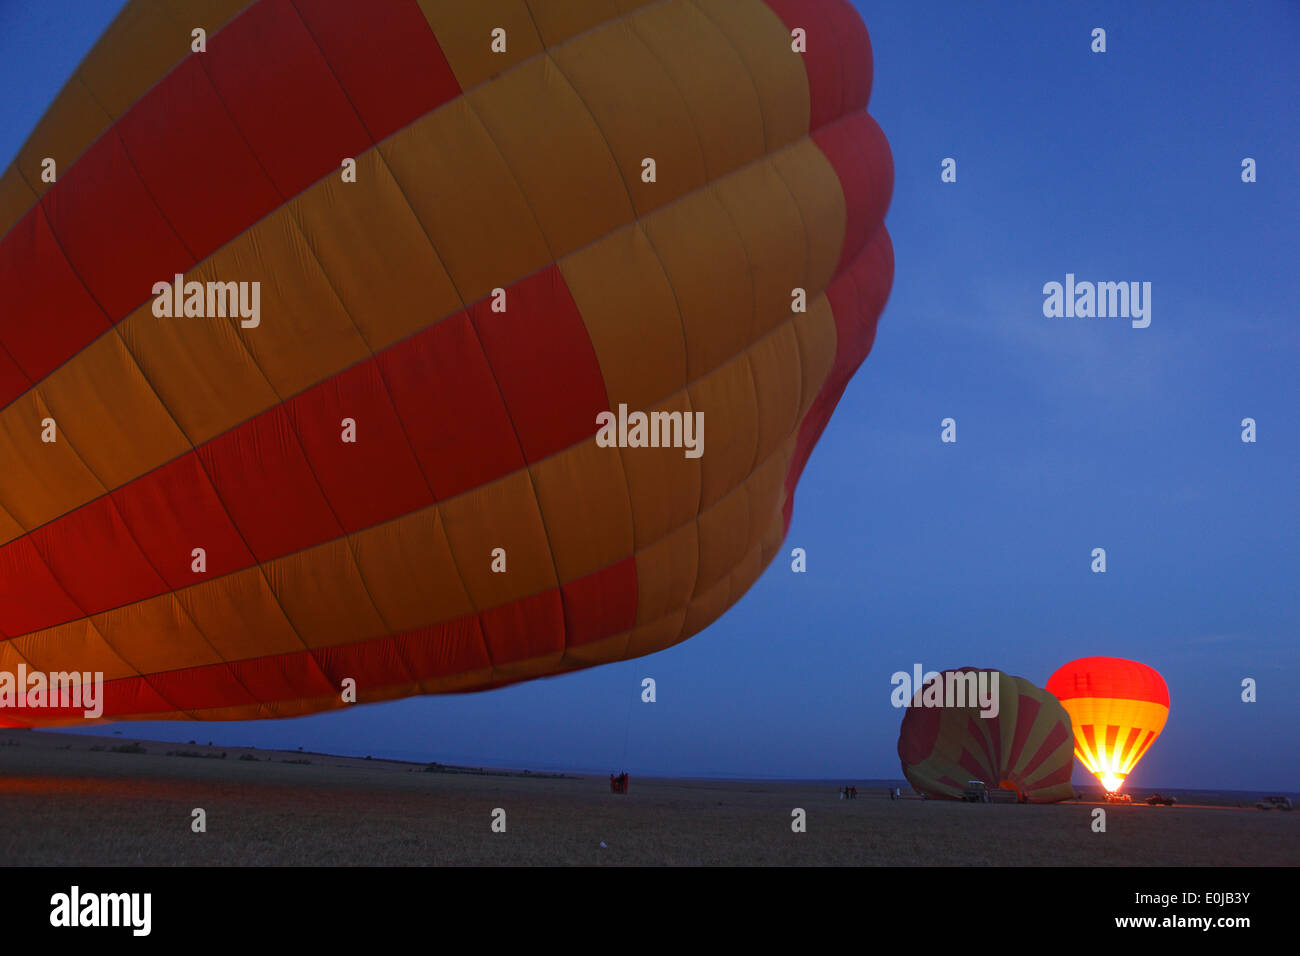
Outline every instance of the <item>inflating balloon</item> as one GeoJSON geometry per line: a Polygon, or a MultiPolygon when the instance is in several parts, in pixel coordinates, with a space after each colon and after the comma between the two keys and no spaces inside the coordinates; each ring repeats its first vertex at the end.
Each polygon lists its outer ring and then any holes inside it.
{"type": "MultiPolygon", "coordinates": [[[[869,351],[893,275],[892,249],[883,222],[893,185],[885,136],[866,113],[873,61],[865,27],[846,0],[420,0],[131,1],[85,59],[0,181],[0,672],[104,676],[103,716],[226,720],[285,716],[409,695],[478,690],[650,653],[698,633],[738,600],[782,547],[798,477],[848,381],[869,351]]],[[[0,693],[0,722],[22,725],[82,720],[82,708],[0,693]]]]}
{"type": "Polygon", "coordinates": [[[1147,751],[1163,728],[1169,711],[1169,695],[1165,682],[1153,668],[1139,662],[1109,657],[1088,657],[1070,662],[1055,672],[1047,683],[1047,689],[1061,701],[1073,720],[1076,754],[1083,765],[1094,774],[1108,792],[1118,791],[1129,773],[1147,751]]]}
{"type": "Polygon", "coordinates": [[[918,690],[902,721],[897,749],[905,776],[913,788],[931,798],[962,799],[968,781],[979,780],[989,788],[1015,790],[1019,799],[1039,804],[1073,798],[1070,716],[1054,697],[1026,680],[993,670],[962,668],[941,673],[942,681],[950,674],[966,674],[969,679],[985,673],[997,681],[997,715],[984,717],[980,706],[967,695],[964,706],[926,706],[924,689],[918,690]]]}

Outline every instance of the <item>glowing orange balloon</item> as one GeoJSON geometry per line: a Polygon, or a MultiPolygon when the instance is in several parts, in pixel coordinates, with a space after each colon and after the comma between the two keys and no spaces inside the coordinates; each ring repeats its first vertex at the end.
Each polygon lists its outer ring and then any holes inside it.
{"type": "Polygon", "coordinates": [[[1057,697],[1070,715],[1073,723],[1076,756],[1109,792],[1117,790],[1163,729],[1169,710],[1168,688],[1159,674],[1149,666],[1138,662],[1113,657],[1087,657],[1065,664],[1048,681],[1046,689],[1057,697]]]}

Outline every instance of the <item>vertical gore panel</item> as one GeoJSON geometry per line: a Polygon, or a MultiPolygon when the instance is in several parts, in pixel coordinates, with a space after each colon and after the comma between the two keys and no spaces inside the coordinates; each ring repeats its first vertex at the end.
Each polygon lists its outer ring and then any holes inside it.
{"type": "Polygon", "coordinates": [[[618,449],[598,447],[593,439],[581,444],[531,467],[534,484],[560,581],[571,581],[609,566],[633,552],[632,515],[618,449]]]}
{"type": "MultiPolygon", "coordinates": [[[[117,126],[133,165],[169,223],[195,256],[202,259],[279,204],[279,195],[230,118],[196,56],[183,63],[130,110],[117,126]]],[[[160,272],[158,280],[171,278],[160,272]]]]}
{"type": "Polygon", "coordinates": [[[836,273],[848,268],[884,221],[893,189],[893,169],[891,152],[880,128],[867,114],[855,114],[815,134],[813,139],[835,169],[843,192],[847,218],[844,230],[844,241],[836,273]]]}
{"type": "Polygon", "coordinates": [[[432,504],[433,499],[397,417],[375,363],[370,360],[333,377],[287,403],[285,408],[311,467],[346,532],[357,530],[432,504]],[[344,420],[352,420],[356,440],[344,442],[344,420]]]}
{"type": "Polygon", "coordinates": [[[80,162],[49,191],[40,203],[50,217],[50,224],[74,270],[109,317],[116,321],[152,297],[152,285],[185,270],[195,261],[158,210],[135,171],[116,131],[110,131],[90,148],[80,162]]]}
{"type": "Polygon", "coordinates": [[[230,665],[232,672],[256,700],[269,701],[328,694],[337,690],[337,685],[332,685],[323,673],[314,658],[304,653],[294,653],[259,659],[242,661],[230,665]]]}
{"type": "Polygon", "coordinates": [[[568,583],[562,587],[567,646],[586,644],[608,636],[630,630],[636,617],[637,584],[635,558],[629,557],[605,569],[568,583]]]}
{"type": "Polygon", "coordinates": [[[113,493],[113,500],[124,520],[147,557],[173,590],[182,588],[247,567],[253,560],[195,454],[187,454],[113,493]],[[206,570],[203,574],[193,570],[196,548],[204,549],[206,570]]]}
{"type": "Polygon", "coordinates": [[[754,310],[752,327],[747,328],[744,341],[751,342],[791,317],[793,288],[807,288],[806,259],[808,225],[804,223],[797,203],[771,163],[763,160],[714,184],[714,192],[741,238],[751,274],[754,310]]]}
{"type": "Polygon", "coordinates": [[[758,442],[757,402],[752,373],[747,356],[743,354],[692,386],[690,390],[692,407],[703,417],[702,487],[700,507],[703,511],[742,482],[752,469],[758,442]]]}
{"type": "Polygon", "coordinates": [[[73,669],[81,671],[102,672],[106,682],[136,676],[136,672],[111,649],[89,618],[83,618],[69,623],[20,638],[13,642],[14,649],[20,652],[30,668],[48,671],[68,670],[66,661],[74,662],[73,669]]]}
{"type": "Polygon", "coordinates": [[[745,63],[752,83],[759,97],[767,150],[772,151],[793,142],[806,134],[810,128],[810,102],[807,76],[802,58],[792,52],[789,31],[768,5],[761,0],[693,0],[724,33],[745,63]]]}
{"type": "Polygon", "coordinates": [[[298,443],[284,409],[279,406],[253,420],[247,426],[217,438],[199,450],[200,459],[239,530],[258,560],[265,561],[296,549],[303,540],[322,541],[336,537],[343,532],[323,496],[298,443]]]}
{"type": "Polygon", "coordinates": [[[60,585],[42,558],[31,538],[23,538],[0,547],[0,633],[11,639],[49,626],[83,617],[83,613],[60,585]]]}
{"type": "Polygon", "coordinates": [[[425,18],[414,0],[384,0],[379,9],[363,3],[341,3],[336,0],[294,0],[295,6],[373,140],[378,141],[462,92],[425,18]]]}
{"type": "Polygon", "coordinates": [[[149,679],[155,690],[166,699],[175,702],[185,710],[197,710],[224,705],[251,704],[255,700],[240,683],[231,668],[223,664],[199,668],[188,668],[175,671],[152,674],[149,679]]]}
{"type": "Polygon", "coordinates": [[[400,418],[437,500],[443,500],[523,467],[524,459],[496,383],[468,316],[461,313],[437,324],[378,357],[379,365],[400,418]]]}
{"type": "Polygon", "coordinates": [[[511,663],[562,652],[565,645],[563,606],[558,590],[549,590],[540,594],[483,612],[480,616],[491,659],[497,667],[511,663]]]}
{"type": "Polygon", "coordinates": [[[287,206],[282,207],[196,268],[194,278],[200,281],[260,281],[260,325],[243,329],[238,317],[228,320],[279,396],[288,397],[369,356],[371,352],[333,290],[287,206]]]}
{"type": "Polygon", "coordinates": [[[469,312],[528,461],[534,462],[596,433],[595,415],[608,407],[599,365],[578,310],[559,271],[553,265],[508,289],[506,312],[492,312],[490,300],[475,305],[469,312]]]}
{"type": "Polygon", "coordinates": [[[559,257],[628,222],[634,215],[626,186],[602,133],[581,100],[550,58],[541,58],[523,64],[503,77],[469,94],[472,105],[514,176],[546,238],[552,259],[559,257]]]}
{"type": "Polygon", "coordinates": [[[645,230],[661,261],[671,283],[685,329],[689,377],[692,381],[712,371],[748,346],[747,334],[753,326],[754,290],[747,254],[734,224],[714,192],[708,189],[658,211],[645,221],[645,230]],[[710,265],[706,270],[699,266],[704,261],[710,265]]]}
{"type": "Polygon", "coordinates": [[[35,204],[38,196],[22,177],[16,166],[10,165],[0,175],[0,238],[4,237],[10,230],[31,208],[35,204]]]}
{"type": "Polygon", "coordinates": [[[153,596],[163,591],[166,586],[135,542],[110,498],[103,497],[69,514],[52,535],[50,525],[31,533],[30,539],[53,574],[85,614],[92,614],[153,596]]]}
{"type": "Polygon", "coordinates": [[[418,693],[416,682],[403,656],[401,645],[389,636],[348,646],[336,646],[316,651],[313,655],[331,684],[338,689],[346,678],[355,680],[359,701],[364,702],[380,691],[401,684],[409,684],[405,694],[418,693]]]}
{"type": "Polygon", "coordinates": [[[553,47],[578,34],[592,29],[620,15],[624,8],[642,5],[650,0],[624,0],[620,3],[613,0],[527,0],[532,19],[546,47],[553,47]]]}
{"type": "Polygon", "coordinates": [[[622,403],[633,409],[643,409],[685,386],[687,380],[685,339],[673,291],[653,248],[638,224],[621,230],[567,257],[559,267],[576,303],[597,358],[611,409],[622,403]]]}
{"type": "Polygon", "coordinates": [[[387,629],[368,596],[346,539],[339,538],[322,545],[291,554],[264,565],[267,577],[285,614],[305,643],[312,648],[332,646],[369,639],[387,633],[387,629]]]}
{"type": "Polygon", "coordinates": [[[640,544],[636,556],[636,579],[638,584],[637,625],[647,625],[673,614],[686,607],[690,600],[699,568],[699,530],[696,522],[692,521],[650,544],[640,544]]]}
{"type": "Polygon", "coordinates": [[[465,302],[475,301],[488,295],[493,288],[505,286],[553,261],[528,203],[507,163],[468,101],[463,97],[406,128],[379,146],[402,190],[465,302]]]}
{"type": "Polygon", "coordinates": [[[394,631],[411,631],[472,614],[474,609],[464,588],[437,510],[430,508],[354,535],[351,542],[360,571],[370,597],[385,620],[394,631]]]}
{"type": "MultiPolygon", "coordinates": [[[[30,380],[21,370],[3,346],[2,340],[0,340],[0,409],[4,408],[12,398],[22,394],[30,384],[30,380]]],[[[4,540],[2,529],[0,531],[0,540],[4,540]]],[[[0,519],[0,530],[4,526],[0,519]]]]}
{"type": "Polygon", "coordinates": [[[695,597],[703,595],[718,582],[724,580],[745,556],[751,535],[749,499],[745,485],[741,484],[704,511],[699,518],[700,548],[700,563],[695,585],[695,597]]]}
{"type": "Polygon", "coordinates": [[[469,616],[410,633],[401,634],[396,638],[417,679],[425,680],[490,668],[491,664],[486,651],[480,624],[477,616],[469,616]]]}
{"type": "MultiPolygon", "coordinates": [[[[789,30],[802,29],[806,36],[806,53],[791,53],[803,61],[806,72],[810,99],[810,128],[815,130],[843,114],[845,77],[840,42],[835,35],[836,23],[827,9],[839,0],[766,0],[767,5],[775,11],[789,30]]],[[[792,49],[787,38],[786,50],[792,49]]]]}
{"type": "Polygon", "coordinates": [[[291,211],[330,284],[372,351],[377,351],[463,308],[461,298],[378,150],[371,150],[357,158],[357,182],[345,184],[339,176],[328,176],[290,203],[291,211]]]}
{"type": "Polygon", "coordinates": [[[477,609],[496,607],[524,596],[556,587],[558,583],[546,531],[533,490],[529,474],[524,470],[440,504],[439,509],[451,548],[467,591],[477,609]],[[505,551],[506,573],[493,572],[494,549],[505,551]]]}
{"type": "Polygon", "coordinates": [[[824,154],[813,142],[805,140],[773,156],[771,161],[797,203],[806,227],[807,244],[805,274],[805,286],[811,295],[825,289],[832,279],[842,257],[847,212],[842,188],[835,170],[824,154]]]}
{"type": "MultiPolygon", "coordinates": [[[[25,380],[16,381],[11,373],[5,377],[9,387],[0,394],[0,406],[6,405],[26,389],[27,382],[37,382],[91,340],[109,328],[108,321],[69,264],[40,206],[33,207],[0,243],[0,299],[5,305],[0,311],[0,344],[25,375],[25,380]]],[[[149,290],[144,288],[140,297],[147,297],[149,290]]]]}
{"type": "Polygon", "coordinates": [[[208,52],[201,60],[231,116],[284,198],[293,196],[327,172],[337,168],[343,156],[354,156],[372,143],[290,0],[260,0],[208,41],[208,52]]]}
{"type": "Polygon", "coordinates": [[[758,423],[759,433],[756,451],[756,462],[762,462],[789,436],[797,429],[801,395],[801,366],[798,351],[798,338],[791,324],[786,324],[773,331],[750,348],[749,357],[755,383],[755,392],[758,405],[758,423]]]}
{"type": "Polygon", "coordinates": [[[42,393],[55,418],[87,466],[107,489],[116,488],[191,448],[187,441],[140,371],[118,335],[101,336],[74,359],[52,374],[42,387],[42,393]]]}
{"type": "Polygon", "coordinates": [[[454,73],[461,89],[468,90],[542,51],[542,46],[525,0],[475,0],[471,3],[447,2],[443,0],[419,0],[419,6],[454,73]],[[491,47],[493,29],[505,30],[505,52],[494,52],[491,47]]]}
{"type": "MultiPolygon", "coordinates": [[[[149,676],[160,672],[219,663],[219,659],[211,647],[194,625],[174,595],[167,595],[114,609],[91,617],[92,622],[113,650],[140,673],[149,676]]],[[[180,708],[184,702],[173,701],[180,708]]]]}
{"type": "Polygon", "coordinates": [[[228,661],[303,650],[304,645],[284,614],[260,567],[230,574],[204,586],[175,591],[177,600],[220,656],[228,661]]]}
{"type": "Polygon", "coordinates": [[[134,313],[121,327],[122,337],[153,389],[191,442],[198,445],[227,430],[232,423],[251,418],[276,403],[279,399],[242,342],[243,330],[226,318],[157,318],[147,306],[134,313]]]}
{"type": "Polygon", "coordinates": [[[35,528],[103,493],[105,489],[79,458],[73,444],[61,429],[58,433],[59,441],[44,443],[41,438],[43,420],[50,417],[50,411],[34,388],[8,408],[0,420],[0,496],[0,505],[26,529],[35,528]]]}
{"type": "MultiPolygon", "coordinates": [[[[637,548],[641,549],[688,523],[692,524],[699,511],[703,458],[687,458],[681,448],[624,448],[602,450],[620,455],[631,502],[637,548]]],[[[697,409],[684,389],[645,409],[649,413],[661,411],[687,416],[697,409]]]]}
{"type": "Polygon", "coordinates": [[[651,4],[630,19],[635,32],[669,74],[688,105],[695,136],[700,145],[710,181],[716,179],[763,155],[765,144],[760,102],[747,66],[716,24],[691,3],[651,4]]]}
{"type": "Polygon", "coordinates": [[[685,99],[666,70],[629,22],[619,21],[573,40],[551,54],[595,119],[631,195],[638,216],[704,186],[707,181],[706,161],[685,99]],[[645,158],[655,159],[657,182],[642,182],[642,163],[645,158]]]}

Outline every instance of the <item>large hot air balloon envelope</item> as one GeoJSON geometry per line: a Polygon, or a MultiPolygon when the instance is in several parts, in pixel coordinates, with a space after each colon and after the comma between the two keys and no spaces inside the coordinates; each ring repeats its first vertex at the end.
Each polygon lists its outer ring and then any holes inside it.
{"type": "Polygon", "coordinates": [[[1047,683],[1047,689],[1061,701],[1073,720],[1076,754],[1083,765],[1094,774],[1107,791],[1118,791],[1129,773],[1150,747],[1163,728],[1169,711],[1169,695],[1165,682],[1155,670],[1143,663],[1112,657],[1089,657],[1070,662],[1055,672],[1047,683]]]}
{"type": "MultiPolygon", "coordinates": [[[[1074,798],[1071,782],[1072,758],[1070,717],[1055,698],[1029,681],[993,670],[982,671],[998,681],[998,715],[984,718],[979,706],[921,706],[922,691],[918,690],[912,705],[905,711],[898,742],[898,752],[905,777],[914,789],[932,798],[960,799],[969,780],[981,780],[991,789],[1010,789],[1026,802],[1045,803],[1074,798]]],[[[981,669],[961,668],[941,674],[980,675],[981,669]]]]}
{"type": "MultiPolygon", "coordinates": [[[[0,670],[103,673],[106,717],[237,719],[290,716],[344,705],[339,690],[351,678],[360,702],[491,687],[653,652],[698,632],[735,603],[779,551],[796,482],[843,389],[870,349],[893,274],[892,248],[882,224],[892,189],[892,158],[882,132],[866,113],[873,64],[866,29],[846,0],[173,0],[131,0],[83,62],[0,181],[0,670]],[[628,428],[618,448],[598,441],[598,415],[662,411],[655,442],[628,428]],[[700,418],[696,456],[682,429],[700,418]]],[[[80,709],[29,709],[0,701],[0,724],[78,721],[80,709]]]]}

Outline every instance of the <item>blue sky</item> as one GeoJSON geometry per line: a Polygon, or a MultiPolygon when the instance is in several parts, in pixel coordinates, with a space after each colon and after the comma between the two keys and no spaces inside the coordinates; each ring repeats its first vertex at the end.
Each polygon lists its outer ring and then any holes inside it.
{"type": "MultiPolygon", "coordinates": [[[[1171,688],[1170,722],[1131,780],[1138,786],[1300,790],[1300,508],[1300,374],[1295,286],[1300,200],[1294,165],[1300,142],[1300,4],[999,2],[995,13],[966,2],[860,3],[876,50],[872,109],[895,151],[896,187],[888,223],[896,249],[896,281],[872,354],[851,384],[800,483],[787,547],[807,548],[809,573],[797,575],[779,558],[734,609],[698,637],[651,657],[478,695],[416,699],[301,719],[253,724],[135,724],[125,734],[471,763],[688,775],[895,778],[899,713],[888,702],[893,671],[970,665],[996,667],[1042,684],[1061,663],[1090,654],[1132,657],[1158,668],[1171,688]],[[1121,319],[1045,319],[1041,286],[1073,272],[1079,279],[1152,282],[1152,326],[1137,330],[1121,319]],[[1089,573],[1092,548],[1107,548],[1108,573],[1089,573]],[[958,443],[940,444],[939,421],[956,418],[958,443]],[[657,679],[658,703],[639,703],[640,680],[657,679]],[[1107,29],[1108,53],[1089,52],[1091,28],[1107,29]],[[942,158],[957,158],[958,183],[940,183],[942,158]],[[1242,444],[1239,422],[1257,419],[1259,442],[1242,444]],[[1243,677],[1258,681],[1258,703],[1239,701],[1243,677]],[[1240,161],[1257,160],[1259,182],[1240,182],[1240,161]]],[[[0,1],[0,166],[6,164],[120,4],[117,0],[0,1]]]]}

